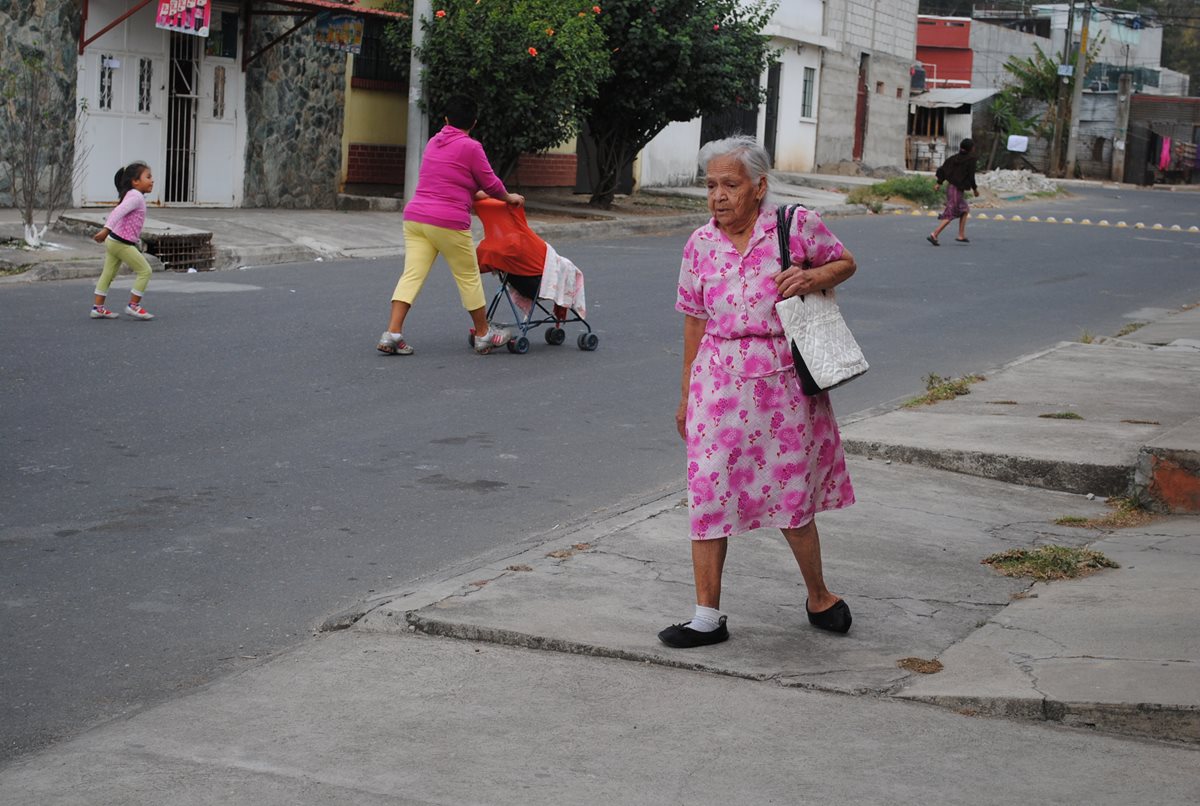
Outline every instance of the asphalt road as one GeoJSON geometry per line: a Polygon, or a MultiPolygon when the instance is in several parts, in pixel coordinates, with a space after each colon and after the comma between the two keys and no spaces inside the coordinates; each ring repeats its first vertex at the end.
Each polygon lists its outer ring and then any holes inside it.
{"type": "MultiPolygon", "coordinates": [[[[0,325],[0,763],[188,689],[300,642],[327,616],[365,598],[500,555],[566,527],[682,487],[682,455],[672,418],[678,398],[681,320],[672,307],[683,233],[668,236],[554,242],[587,272],[589,316],[601,340],[596,353],[546,345],[538,335],[529,354],[476,357],[466,347],[467,325],[447,271],[437,269],[407,323],[414,357],[382,357],[373,350],[399,268],[393,260],[312,263],[215,274],[155,276],[146,303],[160,317],[151,323],[87,319],[91,280],[0,287],[5,313],[0,325]]],[[[842,417],[921,391],[923,375],[977,372],[1086,332],[1107,334],[1153,310],[1200,301],[1200,234],[972,220],[969,245],[925,243],[932,221],[904,216],[862,216],[831,221],[862,267],[841,293],[844,310],[874,368],[834,396],[842,417]]],[[[1121,218],[1187,226],[1200,221],[1200,193],[1090,191],[1069,200],[1029,204],[1021,213],[1121,218]]]]}

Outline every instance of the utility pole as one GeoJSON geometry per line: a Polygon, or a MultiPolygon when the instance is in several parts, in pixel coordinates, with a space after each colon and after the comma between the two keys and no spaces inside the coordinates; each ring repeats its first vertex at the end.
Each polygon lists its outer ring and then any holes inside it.
{"type": "Polygon", "coordinates": [[[429,17],[431,9],[431,0],[414,0],[411,19],[412,29],[407,124],[404,198],[406,202],[412,198],[415,193],[420,166],[428,133],[428,116],[419,108],[422,99],[421,86],[421,72],[423,65],[418,56],[418,50],[424,39],[423,21],[429,17]]]}
{"type": "Polygon", "coordinates": [[[1119,80],[1116,134],[1113,144],[1111,179],[1117,182],[1123,182],[1125,165],[1127,154],[1127,134],[1131,103],[1132,85],[1132,77],[1130,73],[1126,72],[1120,75],[1119,80]]]}
{"type": "Polygon", "coordinates": [[[1070,125],[1066,155],[1065,177],[1073,178],[1076,165],[1076,157],[1079,133],[1079,125],[1083,87],[1085,80],[1088,45],[1089,22],[1091,17],[1091,0],[1086,1],[1082,26],[1080,47],[1076,61],[1070,125]]]}
{"type": "Polygon", "coordinates": [[[1066,98],[1066,90],[1069,80],[1068,75],[1061,70],[1069,64],[1072,50],[1073,34],[1074,0],[1069,5],[1065,32],[1055,107],[1054,123],[1050,151],[1050,164],[1047,172],[1050,177],[1060,177],[1063,116],[1066,98]]]}

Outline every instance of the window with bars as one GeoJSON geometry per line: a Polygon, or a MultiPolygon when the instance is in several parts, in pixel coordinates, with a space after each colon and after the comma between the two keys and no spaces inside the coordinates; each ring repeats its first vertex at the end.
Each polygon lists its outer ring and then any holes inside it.
{"type": "Polygon", "coordinates": [[[814,68],[806,67],[804,69],[802,91],[802,105],[801,116],[807,118],[813,117],[813,101],[816,72],[814,68]]]}
{"type": "Polygon", "coordinates": [[[144,113],[151,112],[153,89],[153,63],[151,59],[141,58],[139,62],[138,83],[138,111],[144,113]]]}
{"type": "Polygon", "coordinates": [[[384,21],[367,18],[364,25],[361,52],[353,57],[353,78],[400,84],[406,89],[408,78],[406,71],[392,64],[384,39],[384,21]]]}
{"type": "Polygon", "coordinates": [[[213,81],[213,108],[212,115],[214,119],[224,119],[225,113],[226,68],[223,66],[218,66],[214,68],[213,81]]]}
{"type": "Polygon", "coordinates": [[[98,109],[111,110],[113,102],[113,77],[114,69],[113,65],[114,57],[110,54],[101,54],[100,63],[98,109]]]}

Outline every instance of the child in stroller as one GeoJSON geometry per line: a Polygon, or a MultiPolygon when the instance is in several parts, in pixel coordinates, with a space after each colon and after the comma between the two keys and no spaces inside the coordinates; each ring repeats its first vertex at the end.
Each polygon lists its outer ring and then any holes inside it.
{"type": "Polygon", "coordinates": [[[501,303],[507,301],[521,335],[506,344],[511,353],[525,354],[529,348],[528,332],[544,325],[551,325],[545,332],[545,340],[552,345],[561,345],[567,339],[563,324],[581,323],[586,330],[577,337],[577,346],[584,351],[596,350],[599,340],[584,318],[586,307],[582,272],[532,231],[528,224],[522,207],[515,207],[493,199],[476,197],[475,211],[483,223],[485,236],[476,249],[480,273],[493,272],[501,283],[487,310],[487,318],[491,321],[501,303]]]}

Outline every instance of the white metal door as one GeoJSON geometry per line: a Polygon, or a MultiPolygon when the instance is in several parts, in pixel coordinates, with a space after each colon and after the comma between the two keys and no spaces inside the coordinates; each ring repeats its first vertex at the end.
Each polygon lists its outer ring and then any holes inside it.
{"type": "Polygon", "coordinates": [[[240,202],[244,159],[240,129],[243,119],[243,74],[238,63],[238,52],[241,38],[238,34],[238,15],[235,10],[216,6],[213,10],[213,22],[200,66],[200,97],[198,102],[196,156],[197,170],[195,203],[236,207],[240,202]]]}

